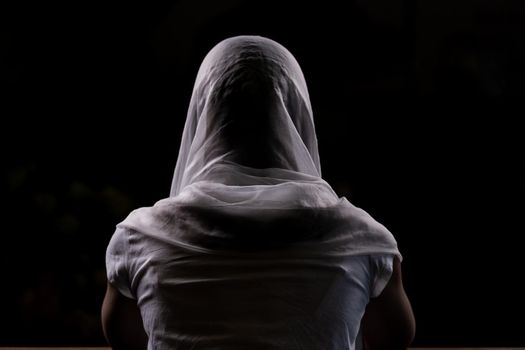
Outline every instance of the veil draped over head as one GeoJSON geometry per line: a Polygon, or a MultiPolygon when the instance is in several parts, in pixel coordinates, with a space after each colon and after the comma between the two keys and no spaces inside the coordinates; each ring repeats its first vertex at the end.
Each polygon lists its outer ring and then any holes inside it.
{"type": "Polygon", "coordinates": [[[272,40],[256,36],[240,36],[227,39],[216,45],[205,58],[198,73],[189,107],[169,198],[163,199],[152,207],[136,209],[120,225],[185,249],[209,253],[220,252],[252,252],[263,249],[287,247],[287,252],[291,250],[313,255],[356,255],[378,253],[390,253],[400,256],[395,239],[388,230],[364,211],[354,206],[344,198],[340,198],[322,178],[312,110],[305,80],[297,61],[287,49],[272,40]]]}

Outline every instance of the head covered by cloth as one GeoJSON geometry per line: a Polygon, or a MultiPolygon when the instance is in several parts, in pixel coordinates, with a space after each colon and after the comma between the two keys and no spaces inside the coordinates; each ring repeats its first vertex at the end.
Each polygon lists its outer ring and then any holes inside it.
{"type": "Polygon", "coordinates": [[[257,36],[239,36],[224,40],[215,46],[204,59],[198,73],[189,107],[169,198],[163,199],[152,207],[136,209],[120,225],[183,248],[209,253],[218,252],[244,253],[274,248],[314,255],[357,255],[379,253],[399,254],[396,242],[391,233],[364,211],[354,206],[344,198],[340,198],[322,178],[312,110],[305,80],[298,63],[286,48],[272,40],[257,36]]]}

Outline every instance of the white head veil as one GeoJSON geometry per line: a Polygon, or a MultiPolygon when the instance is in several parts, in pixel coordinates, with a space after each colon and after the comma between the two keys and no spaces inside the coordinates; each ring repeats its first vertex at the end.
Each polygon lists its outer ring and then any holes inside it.
{"type": "Polygon", "coordinates": [[[297,61],[287,49],[272,40],[256,36],[240,36],[223,40],[209,52],[199,69],[189,108],[169,198],[157,202],[153,207],[134,210],[121,225],[180,247],[209,253],[226,251],[238,253],[278,247],[313,255],[354,255],[378,253],[391,253],[400,256],[395,240],[389,231],[363,211],[337,195],[322,178],[312,111],[305,80],[297,61]]]}

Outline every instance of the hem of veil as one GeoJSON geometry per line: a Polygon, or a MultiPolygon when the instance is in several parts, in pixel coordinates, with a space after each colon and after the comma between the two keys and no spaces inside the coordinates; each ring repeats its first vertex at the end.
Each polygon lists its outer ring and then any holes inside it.
{"type": "Polygon", "coordinates": [[[201,247],[186,243],[176,239],[164,237],[159,234],[145,232],[134,226],[129,224],[119,224],[118,226],[153,239],[159,240],[186,251],[211,255],[241,257],[249,257],[266,256],[271,253],[273,257],[281,256],[285,257],[318,258],[325,258],[329,257],[336,258],[341,258],[353,256],[360,256],[381,255],[385,254],[397,256],[402,261],[402,256],[396,248],[386,248],[375,250],[370,249],[356,252],[313,252],[306,249],[301,249],[305,243],[293,243],[277,247],[271,247],[259,250],[251,250],[241,251],[242,247],[236,250],[222,249],[212,249],[201,247]]]}

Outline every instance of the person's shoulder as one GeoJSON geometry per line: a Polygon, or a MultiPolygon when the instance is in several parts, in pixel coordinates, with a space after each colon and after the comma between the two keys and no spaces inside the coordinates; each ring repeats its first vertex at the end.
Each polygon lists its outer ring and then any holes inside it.
{"type": "Polygon", "coordinates": [[[361,253],[390,254],[398,254],[397,242],[392,232],[384,225],[363,209],[354,205],[345,199],[340,205],[335,218],[335,222],[339,223],[340,227],[344,227],[349,236],[361,245],[361,253]]]}
{"type": "Polygon", "coordinates": [[[340,211],[342,218],[347,220],[357,229],[372,231],[390,232],[387,228],[373,217],[369,212],[362,208],[355,205],[344,197],[343,196],[341,202],[339,206],[345,209],[340,211]]]}
{"type": "Polygon", "coordinates": [[[107,247],[106,254],[107,256],[111,255],[112,256],[120,256],[126,253],[128,249],[129,233],[129,228],[123,227],[117,225],[117,226],[110,239],[107,247]]]}
{"type": "Polygon", "coordinates": [[[126,218],[117,225],[117,231],[121,231],[128,232],[136,230],[140,231],[141,228],[148,227],[155,227],[160,222],[165,222],[167,217],[173,217],[177,212],[178,206],[172,197],[157,201],[153,206],[148,206],[140,207],[130,212],[126,218]]]}

